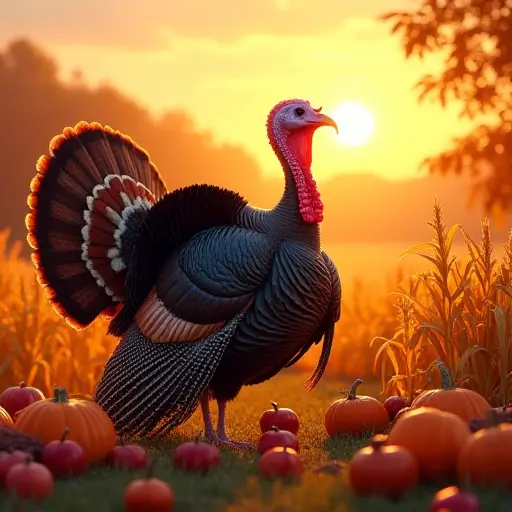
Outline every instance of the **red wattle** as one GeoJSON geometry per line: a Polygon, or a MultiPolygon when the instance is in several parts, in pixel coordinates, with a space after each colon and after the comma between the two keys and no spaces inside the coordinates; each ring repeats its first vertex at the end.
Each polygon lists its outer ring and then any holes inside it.
{"type": "Polygon", "coordinates": [[[287,136],[287,146],[297,160],[297,166],[291,166],[292,173],[296,184],[299,202],[300,211],[305,222],[312,223],[322,222],[323,218],[323,205],[314,179],[310,170],[312,159],[312,141],[314,130],[305,128],[291,133],[287,136]]]}

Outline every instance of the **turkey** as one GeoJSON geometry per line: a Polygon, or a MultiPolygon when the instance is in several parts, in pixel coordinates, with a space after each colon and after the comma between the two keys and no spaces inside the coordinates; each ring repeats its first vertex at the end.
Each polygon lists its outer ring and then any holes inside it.
{"type": "Polygon", "coordinates": [[[76,330],[82,330],[100,316],[110,320],[108,332],[121,338],[106,364],[93,398],[110,416],[120,437],[138,438],[165,435],[201,408],[207,441],[245,448],[247,443],[229,439],[226,427],[226,403],[236,397],[242,387],[264,382],[295,363],[314,345],[323,341],[319,362],[305,386],[311,391],[319,381],[327,364],[341,307],[341,284],[335,264],[321,248],[319,225],[323,219],[323,205],[311,172],[313,133],[321,126],[337,127],[335,122],[305,101],[296,99],[281,102],[272,109],[267,120],[268,139],[284,170],[285,184],[281,200],[270,210],[253,207],[236,192],[210,185],[192,185],[169,192],[146,151],[128,136],[98,123],[79,122],[74,128],[68,127],[50,141],[49,154],[40,156],[28,199],[27,234],[38,279],[54,309],[76,330]],[[219,411],[217,428],[212,424],[210,401],[216,399],[219,411]]]}

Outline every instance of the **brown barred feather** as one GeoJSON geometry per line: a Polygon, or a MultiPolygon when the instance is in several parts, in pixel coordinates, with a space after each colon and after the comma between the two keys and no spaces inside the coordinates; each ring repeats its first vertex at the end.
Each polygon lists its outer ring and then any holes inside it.
{"type": "Polygon", "coordinates": [[[51,140],[48,155],[41,156],[36,165],[37,173],[30,185],[31,192],[27,200],[29,212],[26,218],[27,239],[33,250],[32,260],[36,268],[38,280],[57,313],[65,318],[70,325],[80,331],[100,315],[112,317],[123,299],[127,249],[122,246],[122,235],[129,222],[129,215],[136,210],[147,210],[168,192],[156,167],[150,160],[146,151],[129,137],[109,127],[94,123],[79,122],[76,126],[66,128],[51,140]]]}
{"type": "Polygon", "coordinates": [[[135,319],[141,332],[155,343],[164,343],[193,342],[213,334],[223,327],[226,322],[222,322],[207,324],[198,324],[186,321],[178,317],[171,312],[158,297],[154,287],[136,314],[135,319]]]}

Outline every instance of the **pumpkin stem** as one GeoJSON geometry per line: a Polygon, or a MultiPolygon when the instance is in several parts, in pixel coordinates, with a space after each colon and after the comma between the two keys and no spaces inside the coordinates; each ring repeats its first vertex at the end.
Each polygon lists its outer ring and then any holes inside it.
{"type": "Polygon", "coordinates": [[[19,387],[22,388],[26,387],[26,385],[25,381],[21,381],[19,384],[19,387]]]}
{"type": "Polygon", "coordinates": [[[60,441],[61,443],[65,441],[70,431],[68,427],[65,427],[61,436],[60,441]]]}
{"type": "Polygon", "coordinates": [[[194,441],[195,444],[199,444],[202,434],[202,431],[201,431],[195,436],[194,441]]]}
{"type": "Polygon", "coordinates": [[[378,434],[373,437],[370,444],[374,451],[379,451],[382,447],[386,445],[387,441],[387,437],[386,435],[378,434]]]}
{"type": "Polygon", "coordinates": [[[271,427],[271,431],[272,430],[276,432],[278,432],[280,429],[276,426],[275,425],[271,427]]]}
{"type": "Polygon", "coordinates": [[[433,362],[438,368],[440,372],[442,380],[442,390],[446,391],[455,389],[452,376],[449,370],[442,360],[437,360],[433,362]]]}
{"type": "Polygon", "coordinates": [[[278,403],[276,402],[271,402],[272,407],[273,407],[275,412],[279,411],[278,410],[278,403]]]}
{"type": "Polygon", "coordinates": [[[355,400],[357,397],[356,392],[358,387],[363,383],[362,379],[356,379],[348,392],[347,400],[355,400]]]}
{"type": "Polygon", "coordinates": [[[53,402],[58,403],[68,403],[68,396],[66,388],[62,387],[55,387],[54,390],[54,395],[53,402]]]}

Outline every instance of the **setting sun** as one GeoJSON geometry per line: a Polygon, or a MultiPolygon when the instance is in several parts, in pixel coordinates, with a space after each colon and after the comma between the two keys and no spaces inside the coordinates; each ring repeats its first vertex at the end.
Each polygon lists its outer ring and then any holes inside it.
{"type": "Polygon", "coordinates": [[[334,111],[332,116],[338,124],[339,128],[339,139],[341,143],[347,146],[358,147],[363,145],[371,139],[374,133],[375,128],[375,124],[373,116],[371,112],[367,107],[360,103],[355,101],[347,101],[340,104],[334,111]]]}

